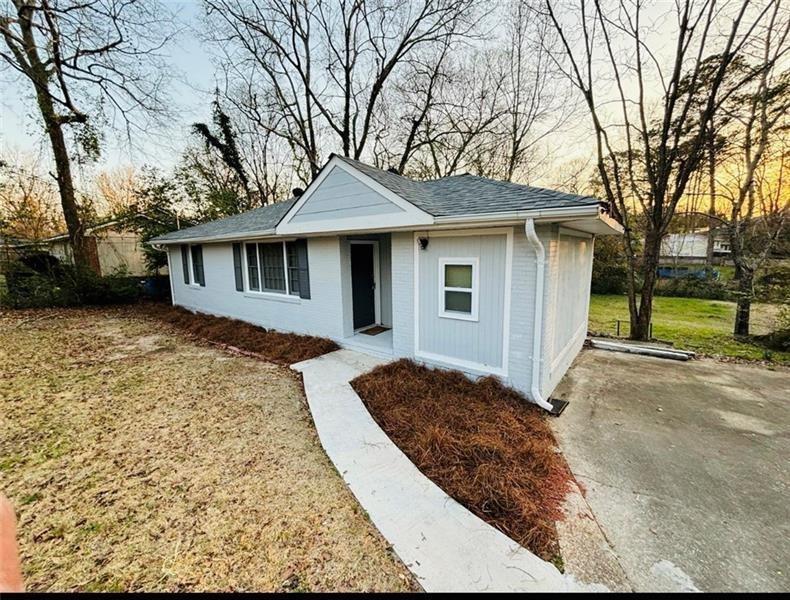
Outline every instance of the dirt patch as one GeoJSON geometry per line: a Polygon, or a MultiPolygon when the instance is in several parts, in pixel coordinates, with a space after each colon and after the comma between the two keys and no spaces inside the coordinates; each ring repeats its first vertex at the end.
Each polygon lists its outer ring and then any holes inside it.
{"type": "Polygon", "coordinates": [[[190,312],[180,307],[154,304],[145,309],[145,313],[175,326],[183,331],[208,341],[229,346],[257,354],[269,361],[282,365],[289,365],[316,357],[340,348],[335,342],[324,338],[272,331],[238,320],[190,312]]]}
{"type": "Polygon", "coordinates": [[[522,545],[547,560],[557,560],[559,553],[555,522],[563,518],[562,504],[569,489],[570,473],[563,458],[556,450],[556,443],[545,417],[538,408],[530,405],[521,395],[492,378],[472,382],[459,372],[431,370],[406,359],[380,367],[352,381],[352,385],[365,403],[375,420],[421,471],[447,493],[474,513],[522,545]]]}
{"type": "Polygon", "coordinates": [[[0,487],[16,508],[24,574],[30,591],[185,591],[228,590],[401,591],[415,589],[414,581],[365,516],[323,452],[314,430],[297,375],[283,367],[222,352],[196,343],[127,308],[0,312],[0,487]]]}

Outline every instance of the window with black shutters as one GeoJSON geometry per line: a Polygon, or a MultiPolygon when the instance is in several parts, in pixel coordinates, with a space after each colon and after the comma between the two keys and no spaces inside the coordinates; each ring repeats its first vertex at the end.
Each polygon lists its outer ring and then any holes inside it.
{"type": "Polygon", "coordinates": [[[257,244],[246,244],[246,250],[248,269],[248,286],[250,291],[260,291],[259,268],[257,244]]]}
{"type": "Polygon", "coordinates": [[[299,296],[300,294],[300,281],[299,277],[300,273],[299,262],[298,247],[296,242],[286,242],[287,268],[288,272],[289,294],[299,296]]]}
{"type": "Polygon", "coordinates": [[[259,251],[262,257],[263,279],[263,284],[264,291],[270,292],[285,293],[286,289],[283,243],[275,243],[259,244],[259,251]]]}
{"type": "Polygon", "coordinates": [[[202,245],[191,245],[192,271],[194,282],[200,286],[205,286],[205,282],[203,262],[202,245]]]}
{"type": "MultiPolygon", "coordinates": [[[[301,239],[291,242],[261,243],[247,243],[243,244],[246,266],[246,282],[237,283],[237,289],[261,293],[287,294],[306,299],[310,299],[310,287],[307,252],[307,240],[301,239]]],[[[234,269],[239,272],[236,268],[236,249],[234,244],[234,269]]]]}

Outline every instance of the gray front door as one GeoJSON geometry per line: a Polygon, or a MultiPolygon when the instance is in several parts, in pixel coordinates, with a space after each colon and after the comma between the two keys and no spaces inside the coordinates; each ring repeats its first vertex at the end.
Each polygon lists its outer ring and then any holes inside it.
{"type": "Polygon", "coordinates": [[[375,286],[374,263],[374,244],[350,244],[351,256],[352,293],[353,311],[353,323],[354,329],[358,329],[375,324],[375,286]]]}

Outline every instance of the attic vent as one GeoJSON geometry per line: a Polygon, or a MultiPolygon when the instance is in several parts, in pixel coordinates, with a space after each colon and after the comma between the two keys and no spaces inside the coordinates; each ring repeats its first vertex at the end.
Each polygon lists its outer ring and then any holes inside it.
{"type": "Polygon", "coordinates": [[[304,191],[302,188],[294,188],[292,191],[293,197],[298,198],[303,195],[304,191]]]}
{"type": "Polygon", "coordinates": [[[398,175],[400,175],[400,173],[398,169],[394,167],[391,167],[386,170],[389,172],[398,175]]]}

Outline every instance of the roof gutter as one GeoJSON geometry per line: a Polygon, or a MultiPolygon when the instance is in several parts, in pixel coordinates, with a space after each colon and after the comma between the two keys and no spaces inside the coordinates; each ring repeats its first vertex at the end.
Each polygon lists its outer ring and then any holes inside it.
{"type": "MultiPolygon", "coordinates": [[[[527,219],[531,219],[538,223],[543,222],[560,222],[566,220],[573,220],[596,217],[604,220],[613,227],[621,229],[600,204],[590,205],[530,210],[511,211],[478,215],[473,214],[435,217],[433,225],[425,224],[405,225],[397,227],[388,226],[384,224],[370,227],[365,231],[428,230],[434,227],[438,227],[464,224],[469,225],[491,223],[514,222],[521,222],[527,219]]],[[[188,243],[241,241],[256,238],[269,237],[285,237],[276,233],[276,228],[267,230],[243,232],[208,236],[198,236],[186,238],[159,240],[150,240],[148,244],[169,245],[188,243]]],[[[336,232],[315,232],[306,235],[339,235],[350,232],[338,231],[336,232]]]]}
{"type": "Polygon", "coordinates": [[[525,231],[528,242],[534,250],[536,257],[536,276],[533,329],[532,369],[530,395],[533,402],[548,411],[553,411],[553,406],[543,398],[541,393],[542,357],[543,317],[544,301],[544,288],[546,255],[544,246],[538,237],[535,230],[535,221],[532,217],[525,220],[525,231]]]}
{"type": "Polygon", "coordinates": [[[526,219],[532,219],[537,221],[550,220],[555,221],[560,218],[575,219],[599,216],[605,212],[600,204],[568,207],[510,211],[480,215],[460,215],[435,217],[435,224],[443,224],[513,220],[522,221],[526,219]]]}
{"type": "Polygon", "coordinates": [[[159,240],[155,239],[145,242],[150,245],[170,245],[187,243],[206,242],[239,241],[255,238],[266,237],[276,237],[275,229],[268,230],[241,232],[237,233],[208,236],[199,236],[188,238],[169,239],[159,240]]]}

